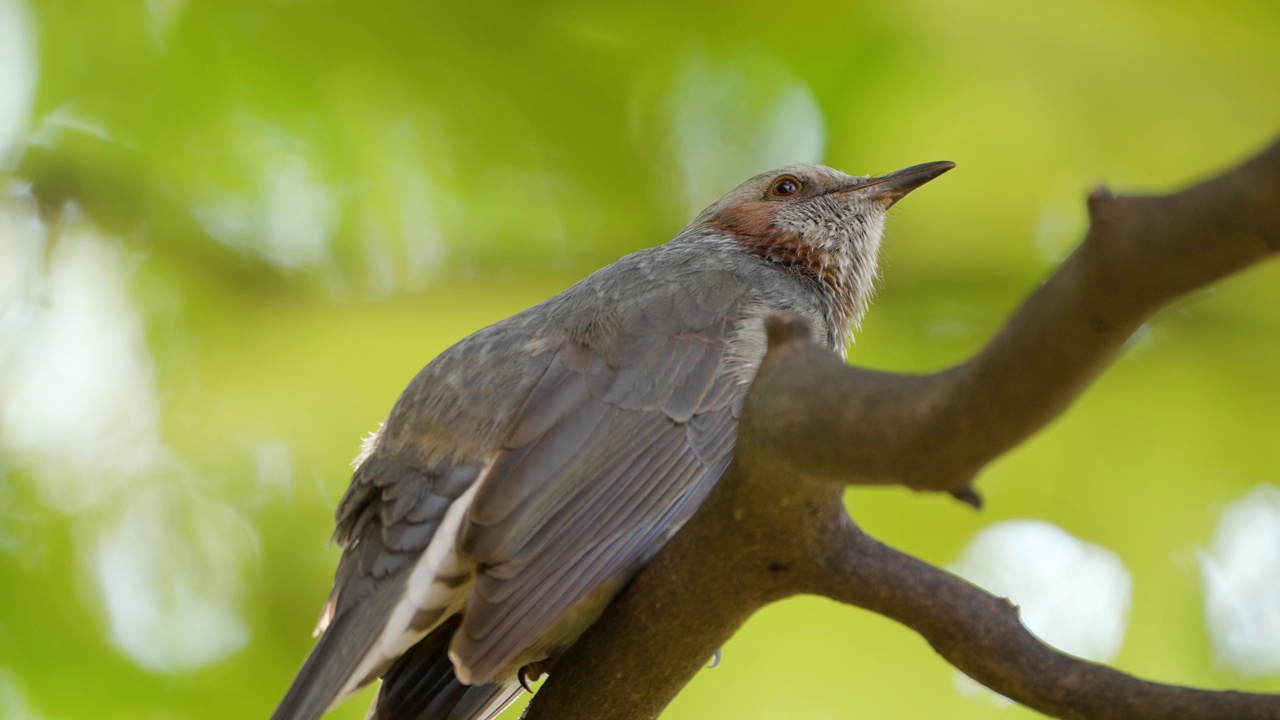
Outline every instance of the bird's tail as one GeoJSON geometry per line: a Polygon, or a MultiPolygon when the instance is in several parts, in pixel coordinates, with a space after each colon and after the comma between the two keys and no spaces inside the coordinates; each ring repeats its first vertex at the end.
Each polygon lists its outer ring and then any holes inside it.
{"type": "Polygon", "coordinates": [[[386,673],[368,720],[492,720],[521,694],[521,686],[516,681],[473,686],[464,685],[457,678],[448,655],[449,643],[461,620],[461,615],[454,615],[442,623],[397,660],[386,673]]]}
{"type": "Polygon", "coordinates": [[[271,720],[317,720],[337,701],[346,688],[363,686],[373,679],[352,678],[381,633],[392,608],[400,598],[402,587],[400,583],[387,583],[377,589],[369,596],[333,619],[306,660],[280,704],[271,716],[271,720]],[[359,680],[353,687],[352,680],[359,680]]]}

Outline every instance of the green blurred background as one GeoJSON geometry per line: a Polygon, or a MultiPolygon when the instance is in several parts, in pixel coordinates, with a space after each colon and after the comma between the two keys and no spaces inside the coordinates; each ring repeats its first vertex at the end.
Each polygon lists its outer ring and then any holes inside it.
{"type": "MultiPolygon", "coordinates": [[[[349,479],[349,460],[420,365],[466,334],[550,295],[614,258],[671,237],[695,211],[749,175],[795,160],[821,161],[857,174],[945,158],[960,166],[892,211],[881,288],[850,362],[906,372],[939,368],[973,353],[1084,232],[1083,195],[1099,180],[1133,191],[1170,191],[1243,158],[1280,132],[1280,5],[1270,1],[1182,2],[652,2],[628,6],[591,2],[458,4],[322,0],[0,0],[0,717],[28,720],[266,718],[302,660],[338,554],[327,545],[332,509],[349,479]]],[[[852,490],[847,499],[856,519],[884,541],[946,566],[980,530],[1005,519],[1038,518],[1116,554],[1132,578],[1132,607],[1116,666],[1163,682],[1280,691],[1280,660],[1265,645],[1280,646],[1280,443],[1280,269],[1273,262],[1165,312],[1064,419],[984,473],[985,511],[899,490],[852,490]],[[1214,586],[1256,623],[1235,628],[1265,646],[1242,657],[1206,623],[1206,595],[1214,586]],[[1242,566],[1244,585],[1214,584],[1242,566]]],[[[764,610],[724,648],[721,665],[698,675],[666,718],[1033,717],[958,691],[951,670],[917,636],[880,618],[815,599],[798,599],[764,610]]],[[[368,694],[332,716],[362,718],[368,694]]]]}

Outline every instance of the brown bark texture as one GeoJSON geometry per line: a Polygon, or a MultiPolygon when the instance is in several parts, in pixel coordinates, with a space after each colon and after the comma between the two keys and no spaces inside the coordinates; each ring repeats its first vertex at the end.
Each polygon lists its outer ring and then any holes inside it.
{"type": "Polygon", "coordinates": [[[780,316],[769,320],[770,348],[746,402],[734,462],[702,508],[608,608],[604,615],[562,658],[525,713],[526,720],[640,720],[656,717],[750,615],[768,603],[796,594],[816,594],[884,615],[918,632],[946,660],[988,688],[1050,716],[1064,718],[1280,718],[1280,696],[1194,689],[1147,681],[1061,653],[1038,640],[1021,625],[1016,607],[944,571],[879,543],[858,529],[842,502],[845,486],[898,484],[922,491],[948,492],[977,506],[972,482],[983,467],[1040,430],[1063,411],[1110,363],[1137,329],[1167,304],[1280,253],[1280,140],[1234,169],[1180,192],[1159,196],[1117,196],[1100,187],[1088,196],[1090,227],[1081,245],[1019,308],[994,338],[973,359],[935,374],[910,375],[853,368],[815,344],[802,321],[780,316]]]}

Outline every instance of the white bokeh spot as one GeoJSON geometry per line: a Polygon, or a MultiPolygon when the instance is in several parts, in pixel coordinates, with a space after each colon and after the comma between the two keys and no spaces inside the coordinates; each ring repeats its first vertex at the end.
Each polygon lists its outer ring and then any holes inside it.
{"type": "Polygon", "coordinates": [[[4,668],[0,668],[0,718],[7,720],[54,720],[49,716],[43,714],[35,703],[27,697],[19,681],[12,672],[4,668]]]}
{"type": "Polygon", "coordinates": [[[1280,488],[1264,483],[1225,508],[1209,547],[1200,552],[1199,561],[1205,601],[1205,619],[1217,663],[1246,676],[1280,675],[1280,488]]]}
{"type": "Polygon", "coordinates": [[[332,261],[331,245],[339,223],[341,204],[317,167],[305,143],[280,127],[244,114],[231,121],[232,144],[238,151],[235,158],[248,180],[245,187],[229,187],[209,177],[195,194],[191,210],[208,235],[228,245],[260,254],[275,265],[285,268],[327,267],[332,261]]]}
{"type": "Polygon", "coordinates": [[[117,519],[101,528],[93,549],[93,573],[103,594],[112,642],[145,668],[157,671],[178,671],[196,668],[230,655],[248,643],[249,631],[236,609],[240,588],[241,560],[256,550],[256,533],[246,519],[226,503],[199,499],[170,484],[156,484],[132,495],[117,519]]]}
{"type": "Polygon", "coordinates": [[[69,206],[55,231],[41,221],[31,194],[20,186],[9,186],[0,199],[0,451],[7,464],[26,470],[40,503],[71,520],[78,553],[99,594],[112,642],[144,668],[167,671],[191,669],[223,657],[245,645],[249,633],[240,613],[243,568],[256,554],[256,532],[238,511],[227,503],[206,499],[162,438],[159,393],[142,314],[130,298],[130,281],[139,260],[117,240],[101,236],[69,206]]]}
{"type": "Polygon", "coordinates": [[[0,0],[0,169],[10,167],[18,154],[17,150],[27,129],[34,100],[38,74],[37,56],[34,41],[36,34],[26,5],[20,0],[0,0]]]}
{"type": "MultiPolygon", "coordinates": [[[[1114,660],[1121,648],[1127,627],[1133,583],[1120,558],[1110,550],[1082,541],[1048,522],[1033,520],[1014,520],[995,524],[981,531],[965,548],[959,560],[948,569],[994,594],[1010,599],[1019,608],[1021,621],[1031,632],[1050,645],[1081,658],[1101,662],[1114,660]]],[[[957,673],[957,686],[963,694],[996,697],[965,676],[957,673]]]]}
{"type": "Polygon", "coordinates": [[[123,282],[131,262],[118,242],[103,239],[84,229],[66,232],[48,254],[46,272],[37,271],[45,243],[41,227],[10,211],[0,222],[11,228],[18,224],[36,232],[0,238],[0,256],[17,257],[19,267],[37,272],[5,277],[0,297],[8,298],[0,350],[0,447],[36,472],[43,501],[69,513],[87,509],[120,492],[134,476],[155,466],[167,456],[158,432],[159,414],[153,366],[146,348],[142,321],[130,302],[123,282]]]}

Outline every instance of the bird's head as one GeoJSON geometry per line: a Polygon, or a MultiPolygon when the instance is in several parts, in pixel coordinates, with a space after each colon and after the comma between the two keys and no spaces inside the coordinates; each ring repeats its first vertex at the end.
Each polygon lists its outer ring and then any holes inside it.
{"type": "Polygon", "coordinates": [[[879,248],[887,210],[908,193],[954,167],[953,162],[941,161],[917,165],[880,176],[852,176],[822,165],[795,164],[748,179],[702,212],[685,231],[723,241],[815,280],[829,299],[832,323],[844,337],[860,318],[874,288],[879,248]]]}

